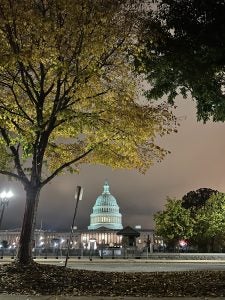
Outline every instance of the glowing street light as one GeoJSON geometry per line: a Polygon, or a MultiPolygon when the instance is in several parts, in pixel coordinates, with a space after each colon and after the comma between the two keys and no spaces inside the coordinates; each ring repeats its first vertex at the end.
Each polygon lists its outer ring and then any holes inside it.
{"type": "Polygon", "coordinates": [[[5,209],[6,206],[7,208],[9,201],[9,197],[10,199],[13,195],[12,191],[9,190],[7,193],[5,190],[1,192],[0,195],[1,201],[0,206],[2,206],[2,209],[0,219],[0,229],[1,227],[2,222],[5,209]]]}

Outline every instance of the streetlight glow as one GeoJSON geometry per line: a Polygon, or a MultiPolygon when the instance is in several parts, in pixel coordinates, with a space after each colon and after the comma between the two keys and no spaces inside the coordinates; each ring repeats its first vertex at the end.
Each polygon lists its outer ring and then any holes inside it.
{"type": "Polygon", "coordinates": [[[3,199],[7,197],[6,196],[7,194],[5,190],[0,193],[0,197],[3,199]]]}
{"type": "Polygon", "coordinates": [[[14,195],[12,191],[10,189],[7,193],[4,189],[0,194],[0,198],[5,199],[6,199],[10,198],[14,195]]]}
{"type": "Polygon", "coordinates": [[[13,193],[10,189],[6,194],[6,198],[10,198],[15,195],[13,193]]]}
{"type": "Polygon", "coordinates": [[[1,201],[0,206],[2,206],[2,208],[0,218],[0,229],[1,227],[2,222],[5,209],[5,207],[7,207],[9,202],[9,198],[10,198],[14,195],[12,191],[10,189],[7,193],[4,189],[0,194],[1,201]]]}

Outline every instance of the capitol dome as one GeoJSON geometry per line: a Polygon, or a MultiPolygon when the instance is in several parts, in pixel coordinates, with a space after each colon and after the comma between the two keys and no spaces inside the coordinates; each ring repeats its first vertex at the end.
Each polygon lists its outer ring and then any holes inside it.
{"type": "Polygon", "coordinates": [[[95,205],[94,205],[92,214],[90,216],[90,224],[87,229],[96,229],[102,227],[104,227],[110,229],[121,229],[123,228],[122,223],[122,217],[120,212],[119,211],[119,206],[118,206],[116,198],[110,194],[109,190],[109,186],[107,182],[105,182],[102,193],[96,200],[95,205]]]}

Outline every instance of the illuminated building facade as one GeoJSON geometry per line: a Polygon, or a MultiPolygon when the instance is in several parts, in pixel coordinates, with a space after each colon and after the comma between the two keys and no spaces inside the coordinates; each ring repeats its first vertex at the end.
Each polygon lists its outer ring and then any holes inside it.
{"type": "MultiPolygon", "coordinates": [[[[93,207],[93,210],[90,216],[90,224],[87,230],[74,230],[72,241],[70,247],[75,250],[79,249],[83,251],[94,249],[92,250],[112,248],[123,248],[125,239],[129,240],[128,247],[134,247],[141,250],[147,247],[150,249],[149,245],[153,248],[154,245],[161,245],[161,240],[156,238],[152,229],[143,229],[139,226],[136,226],[134,230],[129,226],[123,229],[122,218],[116,198],[109,192],[109,185],[106,181],[103,186],[103,190],[102,195],[98,196],[93,207]]],[[[35,230],[35,236],[34,247],[38,249],[64,249],[67,247],[67,243],[70,238],[70,232],[55,232],[43,230],[35,230]]],[[[9,246],[16,249],[18,246],[20,231],[18,230],[7,230],[3,231],[0,231],[0,249],[2,241],[7,241],[9,246]]]]}
{"type": "Polygon", "coordinates": [[[110,194],[108,182],[105,182],[102,193],[96,200],[95,204],[93,208],[93,211],[90,216],[90,224],[88,227],[89,230],[95,230],[99,228],[103,227],[108,229],[119,230],[123,228],[122,223],[122,217],[120,212],[119,211],[119,206],[118,206],[116,198],[110,194]]]}

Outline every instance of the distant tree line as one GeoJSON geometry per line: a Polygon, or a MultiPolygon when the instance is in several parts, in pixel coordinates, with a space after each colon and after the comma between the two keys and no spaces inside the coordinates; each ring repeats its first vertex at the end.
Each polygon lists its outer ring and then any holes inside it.
{"type": "Polygon", "coordinates": [[[221,252],[225,250],[225,194],[208,188],[202,188],[195,191],[191,191],[185,195],[182,199],[171,198],[167,198],[167,202],[163,211],[158,212],[153,216],[156,224],[156,233],[164,239],[168,250],[175,250],[179,248],[179,241],[186,240],[189,250],[201,252],[221,252]]]}

